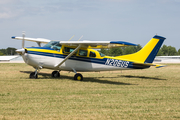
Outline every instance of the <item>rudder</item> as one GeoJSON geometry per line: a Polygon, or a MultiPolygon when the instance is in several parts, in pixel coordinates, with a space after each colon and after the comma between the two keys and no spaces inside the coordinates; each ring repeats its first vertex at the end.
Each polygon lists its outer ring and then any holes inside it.
{"type": "Polygon", "coordinates": [[[154,59],[156,56],[163,43],[166,38],[159,36],[156,35],[152,38],[156,39],[160,40],[159,41],[154,48],[145,61],[145,63],[151,63],[155,60],[154,59]]]}

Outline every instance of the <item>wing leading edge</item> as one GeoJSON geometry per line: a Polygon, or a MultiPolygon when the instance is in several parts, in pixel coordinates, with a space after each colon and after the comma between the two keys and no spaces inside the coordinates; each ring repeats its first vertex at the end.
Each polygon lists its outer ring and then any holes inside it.
{"type": "Polygon", "coordinates": [[[23,40],[29,41],[34,42],[45,43],[49,43],[51,40],[46,39],[42,38],[30,38],[26,37],[23,39],[23,37],[17,37],[13,36],[12,39],[23,40]]]}
{"type": "Polygon", "coordinates": [[[108,48],[122,47],[125,46],[137,46],[137,44],[129,43],[131,42],[117,41],[60,41],[60,44],[63,45],[73,46],[77,46],[81,44],[82,46],[83,47],[93,49],[108,48]]]}

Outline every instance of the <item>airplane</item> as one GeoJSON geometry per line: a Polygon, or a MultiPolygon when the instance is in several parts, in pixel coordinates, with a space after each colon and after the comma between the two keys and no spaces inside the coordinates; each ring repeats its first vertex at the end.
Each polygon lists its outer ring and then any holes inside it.
{"type": "Polygon", "coordinates": [[[38,72],[42,69],[49,69],[54,70],[51,75],[54,79],[60,77],[60,71],[71,71],[75,73],[74,80],[83,81],[83,76],[80,72],[107,71],[118,70],[141,69],[145,69],[151,66],[155,66],[156,68],[165,67],[162,65],[154,64],[153,61],[163,43],[166,38],[156,35],[139,51],[135,53],[126,55],[111,57],[113,56],[107,56],[94,49],[106,48],[104,49],[111,48],[129,46],[136,46],[138,45],[129,42],[119,41],[90,41],[86,40],[80,41],[56,41],[47,39],[37,38],[29,38],[24,35],[21,37],[17,37],[13,36],[12,39],[22,40],[22,48],[15,51],[20,54],[25,62],[27,64],[35,68],[35,71],[30,74],[29,78],[38,79],[38,72]],[[24,47],[24,41],[29,41],[36,42],[40,47],[24,47]],[[45,45],[41,47],[41,43],[45,43],[45,45]]]}

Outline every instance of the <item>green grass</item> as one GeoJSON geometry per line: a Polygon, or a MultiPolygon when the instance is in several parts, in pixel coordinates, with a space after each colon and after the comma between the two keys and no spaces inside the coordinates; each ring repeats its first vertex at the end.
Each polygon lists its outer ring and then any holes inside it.
{"type": "Polygon", "coordinates": [[[89,120],[94,119],[144,119],[157,119],[159,120],[180,119],[180,64],[170,64],[166,67],[157,69],[153,67],[149,69],[141,70],[116,71],[106,72],[96,72],[82,73],[84,77],[84,81],[74,81],[73,79],[74,73],[65,72],[61,71],[61,78],[57,79],[51,78],[51,70],[41,70],[39,74],[39,79],[29,79],[29,73],[35,70],[26,64],[16,63],[17,64],[11,63],[0,63],[0,119],[5,120],[13,119],[17,120],[38,119],[70,119],[74,120],[85,119],[89,120]]]}

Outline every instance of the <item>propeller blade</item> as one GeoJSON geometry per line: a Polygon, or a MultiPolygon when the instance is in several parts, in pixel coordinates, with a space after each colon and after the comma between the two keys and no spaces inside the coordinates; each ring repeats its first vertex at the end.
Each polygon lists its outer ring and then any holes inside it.
{"type": "Polygon", "coordinates": [[[22,48],[24,48],[25,40],[24,41],[25,36],[25,32],[23,32],[22,35],[23,38],[22,43],[22,48]]]}

